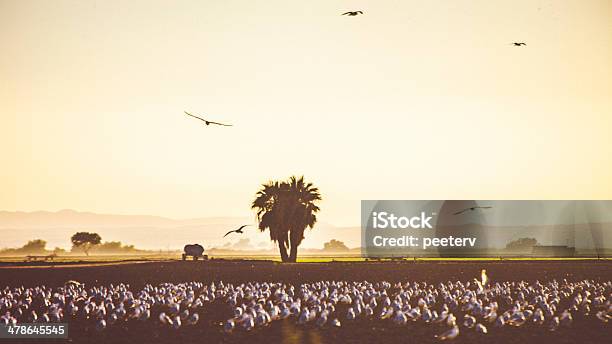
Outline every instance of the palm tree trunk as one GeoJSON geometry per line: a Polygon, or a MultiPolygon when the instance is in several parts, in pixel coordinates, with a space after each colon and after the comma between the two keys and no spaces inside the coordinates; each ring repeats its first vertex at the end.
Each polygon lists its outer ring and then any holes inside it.
{"type": "Polygon", "coordinates": [[[297,251],[298,247],[301,242],[298,232],[294,231],[290,231],[290,252],[289,259],[288,257],[289,262],[296,262],[297,260],[297,251]]]}
{"type": "Polygon", "coordinates": [[[286,244],[283,240],[279,240],[278,243],[280,253],[282,262],[286,262],[288,261],[288,257],[286,244]]]}
{"type": "Polygon", "coordinates": [[[288,258],[289,262],[296,262],[297,258],[297,252],[298,246],[297,242],[292,240],[291,243],[289,259],[288,258]]]}

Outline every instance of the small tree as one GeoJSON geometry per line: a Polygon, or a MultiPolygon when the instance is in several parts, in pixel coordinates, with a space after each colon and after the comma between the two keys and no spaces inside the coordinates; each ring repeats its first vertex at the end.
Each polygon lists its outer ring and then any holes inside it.
{"type": "Polygon", "coordinates": [[[53,253],[57,255],[62,254],[66,254],[66,250],[62,248],[58,247],[55,247],[53,251],[53,253]]]}
{"type": "Polygon", "coordinates": [[[26,243],[22,248],[18,249],[24,253],[44,253],[46,250],[46,240],[36,239],[35,240],[31,240],[26,243]]]}
{"type": "Polygon", "coordinates": [[[507,243],[506,248],[508,250],[529,250],[531,249],[538,244],[537,240],[534,238],[520,238],[518,239],[507,243]]]}
{"type": "Polygon", "coordinates": [[[100,244],[101,240],[100,235],[96,233],[82,232],[77,232],[71,237],[71,241],[74,247],[80,248],[84,251],[87,256],[89,255],[89,250],[94,246],[100,244]]]}
{"type": "Polygon", "coordinates": [[[326,251],[348,251],[349,249],[343,242],[335,239],[333,239],[328,242],[324,243],[324,247],[323,250],[326,251]]]}

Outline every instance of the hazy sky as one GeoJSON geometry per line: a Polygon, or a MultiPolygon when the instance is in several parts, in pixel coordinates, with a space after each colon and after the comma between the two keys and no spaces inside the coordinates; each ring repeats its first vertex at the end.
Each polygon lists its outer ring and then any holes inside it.
{"type": "Polygon", "coordinates": [[[540,1],[382,1],[286,1],[48,1],[0,0],[0,148],[0,210],[56,210],[65,208],[123,214],[152,214],[179,218],[207,216],[251,216],[249,205],[261,182],[302,173],[323,192],[321,219],[337,225],[358,225],[361,199],[606,199],[612,194],[612,0],[540,1]],[[230,128],[207,127],[183,114],[183,109],[236,125],[230,128]],[[363,10],[366,15],[355,17],[339,16],[345,10],[363,10]],[[524,48],[510,45],[514,40],[528,43],[524,48]]]}

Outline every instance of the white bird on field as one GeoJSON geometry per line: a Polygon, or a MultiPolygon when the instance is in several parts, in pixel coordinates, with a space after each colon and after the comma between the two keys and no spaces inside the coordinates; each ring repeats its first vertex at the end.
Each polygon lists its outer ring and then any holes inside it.
{"type": "Polygon", "coordinates": [[[96,330],[99,331],[103,331],[106,327],[107,325],[105,320],[104,319],[100,319],[96,324],[96,330]]]}
{"type": "Polygon", "coordinates": [[[345,317],[349,320],[354,320],[356,317],[356,315],[354,311],[353,307],[349,307],[347,311],[347,316],[345,317]]]}
{"type": "Polygon", "coordinates": [[[475,326],[475,328],[476,332],[486,334],[488,333],[488,331],[486,327],[480,323],[477,323],[475,326]]]}
{"type": "Polygon", "coordinates": [[[550,324],[549,325],[549,330],[552,331],[556,331],[559,327],[560,324],[559,317],[555,317],[557,316],[553,317],[550,324]]]}
{"type": "Polygon", "coordinates": [[[194,313],[190,315],[188,319],[187,317],[187,324],[190,325],[195,325],[199,321],[199,317],[198,313],[194,313]]]}
{"type": "Polygon", "coordinates": [[[233,319],[229,319],[225,322],[224,327],[224,331],[227,332],[231,332],[234,330],[235,326],[235,322],[233,319]]]}
{"type": "Polygon", "coordinates": [[[322,327],[327,323],[329,311],[325,310],[323,311],[322,311],[318,319],[317,318],[316,324],[317,326],[322,327]]]}
{"type": "Polygon", "coordinates": [[[405,313],[400,310],[399,310],[395,312],[395,315],[393,319],[393,322],[398,325],[404,325],[407,323],[408,319],[405,313]]]}
{"type": "Polygon", "coordinates": [[[447,340],[456,338],[459,334],[459,327],[457,326],[455,326],[441,334],[436,336],[439,340],[447,340]]]}
{"type": "Polygon", "coordinates": [[[464,316],[464,324],[463,322],[464,327],[471,328],[475,326],[476,322],[476,318],[467,314],[465,315],[464,316]]]}

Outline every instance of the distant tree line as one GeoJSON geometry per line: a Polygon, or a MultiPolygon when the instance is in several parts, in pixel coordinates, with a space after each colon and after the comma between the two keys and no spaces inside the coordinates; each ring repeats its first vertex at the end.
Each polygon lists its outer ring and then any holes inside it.
{"type": "Polygon", "coordinates": [[[71,238],[72,247],[70,251],[57,247],[53,249],[46,249],[47,241],[40,239],[31,240],[21,247],[17,248],[10,248],[0,249],[0,255],[6,256],[35,255],[44,255],[54,253],[58,255],[73,254],[80,254],[84,253],[88,256],[90,253],[97,254],[140,254],[149,252],[149,251],[138,249],[132,245],[125,245],[119,241],[111,241],[103,242],[99,234],[86,232],[77,232],[71,238]]]}
{"type": "Polygon", "coordinates": [[[532,250],[532,248],[538,244],[537,240],[534,238],[520,238],[518,239],[507,243],[506,248],[508,250],[519,251],[528,251],[532,250]]]}
{"type": "Polygon", "coordinates": [[[17,248],[6,248],[0,250],[0,255],[18,255],[40,254],[44,254],[57,253],[58,254],[67,252],[65,250],[58,247],[52,250],[46,250],[47,241],[40,239],[35,239],[29,241],[21,247],[17,248]]]}

